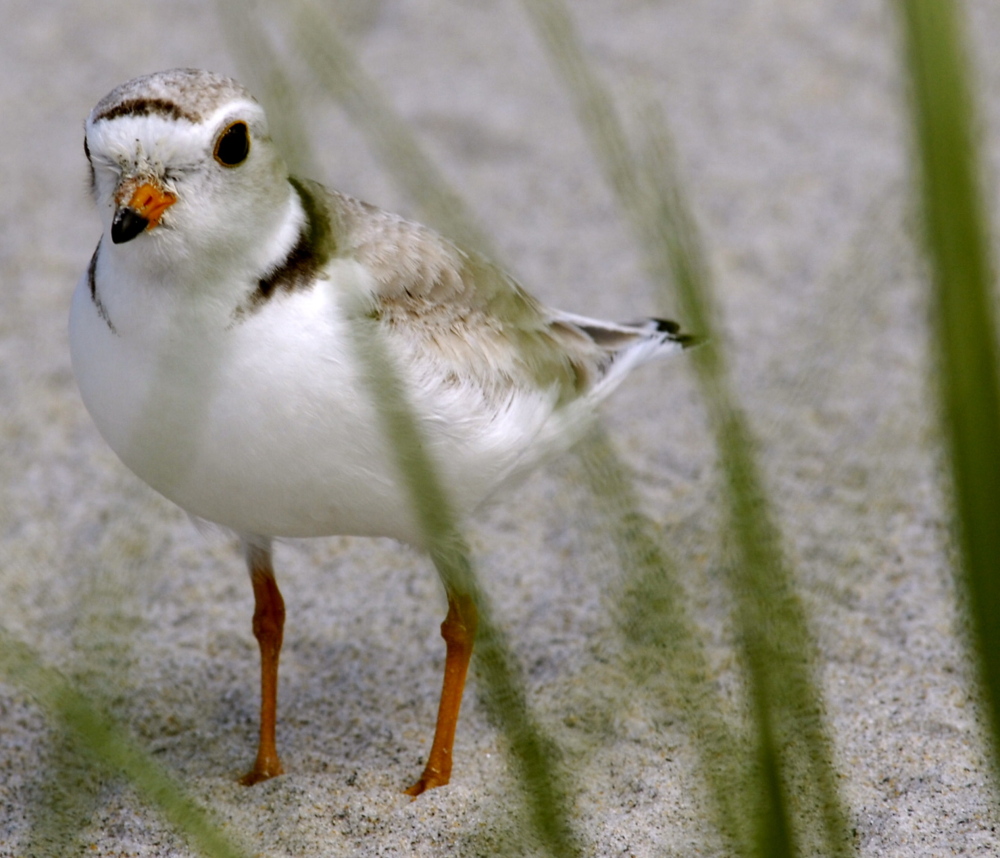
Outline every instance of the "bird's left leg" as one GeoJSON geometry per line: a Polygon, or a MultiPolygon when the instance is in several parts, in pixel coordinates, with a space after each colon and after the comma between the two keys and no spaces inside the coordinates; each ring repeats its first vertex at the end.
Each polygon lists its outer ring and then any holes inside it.
{"type": "Polygon", "coordinates": [[[424,771],[418,781],[404,791],[415,798],[428,789],[448,784],[451,774],[453,745],[469,662],[472,654],[477,625],[477,611],[472,597],[448,592],[448,612],[441,626],[441,632],[446,644],[446,657],[443,684],[434,739],[424,771]]]}

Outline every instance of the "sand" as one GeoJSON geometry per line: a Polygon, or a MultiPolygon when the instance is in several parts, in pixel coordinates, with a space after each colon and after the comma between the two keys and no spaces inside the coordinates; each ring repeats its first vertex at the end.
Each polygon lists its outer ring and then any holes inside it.
{"type": "MultiPolygon", "coordinates": [[[[437,630],[445,602],[427,559],[389,542],[340,537],[278,546],[277,563],[289,616],[283,660],[279,741],[289,774],[248,790],[233,781],[250,762],[256,725],[257,651],[250,631],[251,591],[230,537],[197,531],[180,511],[132,477],[104,445],[79,400],[69,363],[66,324],[70,294],[98,239],[99,221],[87,196],[81,125],[92,105],[115,85],[138,74],[177,65],[241,75],[244,69],[209,4],[7,0],[0,15],[0,416],[1,626],[84,687],[102,687],[109,705],[140,743],[255,854],[273,856],[491,855],[507,842],[519,807],[502,739],[490,724],[472,679],[459,729],[454,783],[411,802],[399,792],[418,774],[431,737],[443,649],[437,630]]],[[[595,68],[631,113],[654,101],[667,115],[710,257],[738,392],[760,441],[761,459],[818,646],[820,677],[854,844],[862,857],[1000,854],[996,807],[965,650],[932,400],[924,270],[918,258],[895,30],[886,5],[849,0],[802,3],[579,1],[572,8],[595,68]]],[[[626,319],[677,311],[653,286],[572,116],[567,100],[517,3],[361,1],[338,4],[342,35],[479,218],[505,262],[542,300],[577,312],[626,319]]],[[[536,719],[561,748],[586,855],[720,855],[685,725],[628,686],[615,660],[620,644],[613,613],[620,576],[581,482],[579,463],[570,456],[541,471],[477,519],[471,532],[478,568],[522,668],[536,719]]],[[[684,358],[643,368],[607,403],[606,425],[691,592],[720,686],[731,689],[734,666],[718,535],[715,460],[689,364],[684,358]]],[[[38,705],[18,688],[0,684],[0,856],[24,856],[58,746],[38,705]]],[[[292,55],[287,64],[315,156],[315,178],[387,208],[418,214],[358,132],[292,55]]],[[[184,842],[129,789],[84,767],[74,777],[96,784],[93,802],[74,811],[83,853],[101,855],[189,855],[184,842]]],[[[971,6],[988,154],[995,168],[1000,86],[1000,10],[978,1],[971,6]]]]}

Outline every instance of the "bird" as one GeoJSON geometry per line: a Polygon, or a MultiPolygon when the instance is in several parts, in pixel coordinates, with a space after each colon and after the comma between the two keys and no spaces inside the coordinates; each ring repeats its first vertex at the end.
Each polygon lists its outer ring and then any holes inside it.
{"type": "MultiPolygon", "coordinates": [[[[264,108],[239,82],[215,72],[181,68],[140,76],[115,88],[97,103],[83,124],[90,190],[102,220],[102,236],[72,296],[69,325],[71,360],[83,403],[106,442],[132,472],[195,519],[214,523],[238,536],[254,594],[252,630],[260,649],[261,699],[256,758],[240,783],[252,785],[284,773],[276,742],[278,667],[286,612],[271,560],[274,540],[342,535],[387,537],[424,549],[427,544],[392,454],[392,440],[378,414],[380,390],[371,387],[358,350],[358,330],[375,331],[412,411],[414,427],[454,508],[468,516],[505,487],[578,441],[604,398],[637,366],[699,342],[670,319],[616,324],[546,307],[499,267],[424,226],[290,173],[271,138],[264,108]]],[[[413,797],[450,781],[455,730],[478,621],[473,598],[446,585],[445,672],[434,737],[422,775],[405,791],[413,797]]]]}

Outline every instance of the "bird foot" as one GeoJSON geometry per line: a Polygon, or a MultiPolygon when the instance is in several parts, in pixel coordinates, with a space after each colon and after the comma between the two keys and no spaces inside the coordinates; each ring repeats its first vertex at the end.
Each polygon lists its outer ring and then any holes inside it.
{"type": "Polygon", "coordinates": [[[252,769],[239,779],[239,783],[244,786],[251,786],[284,773],[283,768],[279,759],[275,757],[273,760],[257,760],[252,769]]]}
{"type": "Polygon", "coordinates": [[[426,791],[438,787],[449,784],[449,775],[443,775],[439,772],[426,769],[421,776],[416,782],[403,792],[414,799],[426,791]]]}

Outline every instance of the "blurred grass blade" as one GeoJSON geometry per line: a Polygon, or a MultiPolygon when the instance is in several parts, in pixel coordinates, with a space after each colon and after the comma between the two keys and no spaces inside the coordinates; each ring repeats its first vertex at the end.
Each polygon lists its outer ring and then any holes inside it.
{"type": "MultiPolygon", "coordinates": [[[[307,67],[324,92],[336,100],[367,139],[383,167],[420,209],[422,219],[465,249],[478,252],[497,261],[489,236],[478,226],[475,214],[450,187],[443,174],[425,153],[407,122],[401,117],[373,79],[367,75],[341,37],[334,17],[314,0],[293,0],[283,6],[284,16],[290,23],[296,55],[307,67]]],[[[235,52],[247,63],[252,77],[263,80],[282,72],[273,57],[266,33],[254,9],[219,0],[217,4],[235,52]],[[233,27],[227,22],[238,17],[233,27]],[[263,68],[255,67],[262,58],[263,68]]],[[[297,115],[286,115],[288,125],[297,140],[306,138],[304,127],[297,115]]]]}
{"type": "Polygon", "coordinates": [[[656,112],[647,115],[641,186],[653,202],[646,248],[651,270],[660,270],[659,284],[667,291],[667,263],[684,313],[699,322],[700,329],[713,343],[693,354],[714,435],[724,485],[733,554],[731,576],[738,628],[751,687],[751,703],[757,722],[766,814],[759,824],[758,856],[776,855],[779,842],[792,853],[815,851],[832,857],[851,854],[849,830],[838,790],[815,663],[817,654],[804,607],[794,589],[794,576],[784,557],[781,535],[757,463],[755,438],[731,387],[719,327],[715,320],[711,279],[695,221],[685,200],[667,132],[656,112]]]}
{"type": "Polygon", "coordinates": [[[1000,565],[1000,386],[993,298],[993,274],[989,256],[987,213],[980,197],[973,108],[960,15],[953,0],[896,0],[905,41],[905,58],[909,73],[916,166],[922,187],[925,241],[933,278],[933,321],[940,368],[939,387],[958,525],[964,585],[968,591],[974,643],[988,711],[995,771],[1000,776],[1000,565]]]}
{"type": "Polygon", "coordinates": [[[30,649],[0,629],[0,676],[27,691],[60,726],[76,754],[91,759],[98,767],[124,775],[146,801],[156,808],[202,855],[214,858],[240,858],[245,854],[212,824],[203,810],[192,801],[164,770],[132,741],[123,727],[112,720],[54,669],[45,667],[30,649]]]}
{"type": "Polygon", "coordinates": [[[39,858],[60,858],[67,855],[85,853],[85,847],[80,836],[90,822],[100,802],[102,767],[93,765],[88,757],[80,753],[74,743],[64,730],[55,730],[51,742],[52,747],[40,788],[40,801],[30,808],[32,819],[29,839],[23,851],[39,858]]]}
{"type": "Polygon", "coordinates": [[[327,91],[337,99],[374,148],[380,161],[404,190],[421,208],[421,218],[467,249],[495,258],[490,239],[477,225],[477,220],[449,186],[443,175],[425,154],[407,123],[398,114],[377,85],[360,67],[353,54],[341,38],[329,13],[313,0],[297,0],[285,7],[291,7],[295,41],[300,55],[327,91]]]}
{"type": "Polygon", "coordinates": [[[753,837],[746,824],[750,803],[745,761],[748,757],[743,736],[729,724],[723,714],[727,707],[711,681],[705,651],[685,607],[681,577],[661,544],[652,522],[640,512],[632,478],[615,456],[604,431],[595,428],[580,451],[590,488],[616,548],[625,577],[615,614],[627,645],[625,667],[637,688],[652,696],[664,712],[677,712],[687,719],[692,731],[702,778],[706,781],[716,823],[732,855],[748,855],[753,837]]]}
{"type": "MultiPolygon", "coordinates": [[[[569,822],[568,794],[560,774],[555,745],[543,735],[528,711],[526,696],[507,642],[493,620],[491,606],[477,581],[468,550],[447,497],[425,447],[402,388],[381,341],[377,327],[358,318],[354,345],[368,373],[368,389],[379,392],[373,399],[392,446],[427,548],[445,587],[453,592],[472,596],[477,605],[479,619],[473,668],[482,681],[488,712],[505,735],[525,793],[532,822],[546,849],[555,856],[574,856],[582,854],[569,822]]],[[[300,55],[329,93],[338,99],[374,147],[385,167],[437,227],[468,247],[481,251],[489,246],[486,237],[475,226],[475,219],[459,198],[451,192],[406,125],[340,39],[328,14],[308,0],[298,0],[289,10],[300,55]]],[[[266,38],[252,15],[242,22],[250,45],[266,38]]]]}
{"type": "MultiPolygon", "coordinates": [[[[300,0],[295,7],[295,32],[300,55],[341,102],[370,141],[383,164],[413,199],[421,205],[425,218],[463,244],[489,253],[487,239],[471,225],[474,221],[458,197],[448,191],[438,171],[421,152],[413,136],[376,87],[366,76],[333,30],[327,17],[309,0],[300,0]]],[[[663,237],[664,229],[648,215],[659,212],[660,196],[646,194],[624,137],[620,132],[611,102],[599,89],[578,48],[562,52],[572,68],[584,70],[577,75],[588,83],[574,93],[595,139],[601,140],[614,151],[604,162],[633,225],[648,249],[663,237]]],[[[487,654],[491,645],[484,645],[481,622],[478,663],[487,682],[486,695],[524,697],[518,685],[504,690],[503,674],[508,672],[505,649],[499,648],[504,657],[493,659],[487,654]],[[500,679],[489,680],[490,664],[499,664],[500,679]]],[[[777,811],[763,819],[761,855],[792,854],[787,813],[777,811]],[[774,849],[773,832],[784,838],[784,845],[774,849]]],[[[455,549],[455,539],[438,542],[447,550],[431,549],[445,579],[473,581],[466,551],[455,549]]],[[[435,498],[436,491],[426,492],[420,467],[410,474],[411,454],[405,454],[400,464],[416,496],[435,498]]],[[[665,230],[671,240],[666,255],[651,254],[654,268],[673,273],[677,247],[673,230],[665,230]]],[[[692,303],[687,316],[697,329],[709,332],[707,302],[692,303]]],[[[764,772],[787,774],[773,751],[776,743],[761,740],[757,746],[766,750],[764,772]]],[[[716,351],[703,349],[699,362],[705,382],[718,376],[716,351]]],[[[772,776],[770,791],[766,780],[758,780],[757,796],[774,795],[779,803],[785,795],[782,780],[772,776]]],[[[564,13],[546,17],[548,31],[558,39],[561,21],[569,21],[564,13]]],[[[409,418],[397,423],[390,435],[406,444],[409,418]]],[[[545,777],[545,742],[526,742],[540,750],[541,776],[545,777]]],[[[818,706],[791,706],[786,708],[818,716],[818,706]]],[[[720,780],[719,804],[724,806],[730,797],[720,792],[733,786],[720,780]]],[[[760,671],[769,665],[768,658],[747,659],[760,671]]],[[[803,650],[801,637],[788,647],[798,658],[803,650]]],[[[525,773],[531,771],[527,756],[515,756],[525,773]]],[[[816,731],[805,730],[807,748],[813,748],[816,731]]],[[[380,376],[379,359],[370,362],[374,381],[380,376]]],[[[825,763],[828,758],[825,746],[813,756],[825,763]]],[[[382,417],[390,428],[397,419],[390,413],[382,417]]],[[[834,791],[834,800],[820,806],[839,808],[834,791]]],[[[768,715],[780,707],[768,700],[768,715]]],[[[820,776],[819,783],[828,787],[832,780],[820,776]]],[[[536,800],[543,792],[528,786],[536,800]]],[[[789,615],[802,619],[800,607],[789,615]]],[[[642,546],[633,544],[629,551],[643,551],[642,546]]],[[[827,854],[844,854],[836,847],[827,854]]],[[[428,539],[432,547],[440,536],[428,539]]],[[[439,519],[432,527],[446,524],[439,519]]],[[[512,708],[526,712],[520,704],[512,708]]],[[[780,740],[788,739],[783,729],[780,740]]],[[[793,731],[803,725],[796,722],[793,731]]]]}
{"type": "Polygon", "coordinates": [[[726,496],[733,553],[731,585],[736,605],[736,620],[756,731],[758,812],[754,852],[763,858],[798,854],[806,832],[826,855],[847,855],[847,830],[832,768],[830,747],[822,721],[820,695],[813,679],[814,644],[782,554],[781,541],[756,464],[751,430],[730,389],[719,333],[715,324],[708,271],[694,222],[686,206],[673,165],[665,129],[648,123],[646,158],[641,162],[633,155],[609,95],[588,66],[567,8],[557,0],[522,0],[572,100],[583,129],[645,253],[648,267],[665,290],[673,283],[687,324],[713,342],[693,354],[714,435],[726,496]],[[819,809],[818,825],[808,825],[805,819],[814,807],[819,809]],[[790,806],[793,788],[798,800],[790,806]]]}
{"type": "Polygon", "coordinates": [[[216,11],[240,68],[240,73],[248,87],[264,104],[268,117],[269,131],[294,175],[315,176],[317,165],[308,136],[302,133],[303,124],[300,109],[303,95],[290,79],[283,60],[279,57],[266,33],[255,24],[259,3],[255,0],[236,2],[229,0],[216,0],[216,11]]]}
{"type": "Polygon", "coordinates": [[[631,148],[618,120],[612,97],[596,74],[582,49],[567,7],[563,3],[550,0],[522,0],[522,4],[567,90],[573,104],[576,115],[591,145],[599,147],[597,154],[607,179],[620,201],[640,200],[642,196],[631,148]]]}
{"type": "Polygon", "coordinates": [[[491,603],[479,585],[471,562],[469,549],[459,530],[452,506],[422,439],[422,434],[376,323],[359,318],[353,326],[355,352],[360,355],[367,374],[366,388],[379,393],[372,398],[387,434],[427,548],[448,592],[471,596],[477,606],[479,620],[474,663],[477,675],[482,678],[488,713],[504,733],[529,800],[529,812],[535,829],[548,852],[556,856],[579,856],[583,855],[570,825],[567,792],[561,778],[556,748],[541,732],[528,710],[525,692],[507,641],[493,618],[491,603]]]}

